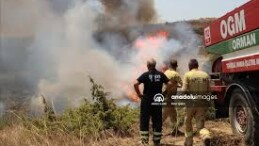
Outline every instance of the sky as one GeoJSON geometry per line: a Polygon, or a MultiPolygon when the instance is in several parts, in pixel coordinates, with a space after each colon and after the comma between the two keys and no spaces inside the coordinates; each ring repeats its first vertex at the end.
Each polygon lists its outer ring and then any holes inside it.
{"type": "Polygon", "coordinates": [[[164,21],[171,22],[183,20],[195,19],[209,17],[217,17],[217,18],[222,16],[228,12],[236,8],[249,1],[250,0],[230,0],[232,1],[224,0],[155,0],[155,6],[158,13],[159,18],[164,21]]]}

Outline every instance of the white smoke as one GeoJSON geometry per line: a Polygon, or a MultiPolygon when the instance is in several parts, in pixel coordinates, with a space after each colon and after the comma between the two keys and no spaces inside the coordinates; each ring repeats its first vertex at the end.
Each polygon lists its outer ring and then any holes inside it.
{"type": "Polygon", "coordinates": [[[154,39],[147,37],[143,38],[139,38],[139,39],[142,43],[142,47],[138,48],[138,50],[136,54],[132,57],[133,62],[137,64],[145,64],[147,59],[151,57],[153,57],[157,60],[159,69],[164,61],[168,61],[172,58],[176,59],[178,62],[178,70],[182,76],[187,70],[188,72],[188,64],[189,60],[193,58],[197,58],[199,61],[199,45],[201,44],[200,40],[201,41],[198,37],[194,32],[192,28],[189,24],[185,22],[180,22],[182,23],[177,23],[174,27],[175,32],[171,32],[169,33],[173,33],[177,36],[177,40],[176,38],[170,38],[168,39],[164,37],[158,37],[154,39]]]}
{"type": "MultiPolygon", "coordinates": [[[[101,3],[93,0],[83,1],[79,1],[75,0],[67,9],[62,12],[57,13],[50,7],[51,3],[47,1],[34,0],[32,1],[22,0],[18,2],[14,0],[6,1],[1,1],[5,7],[4,13],[5,15],[3,19],[4,23],[1,29],[1,39],[6,45],[1,46],[1,56],[2,64],[8,69],[13,68],[12,72],[18,71],[15,75],[25,84],[32,86],[32,91],[36,94],[42,94],[51,102],[53,102],[57,111],[61,111],[67,106],[78,106],[82,98],[89,97],[90,85],[88,75],[92,76],[96,81],[104,86],[106,90],[111,91],[117,88],[118,75],[118,64],[111,55],[101,49],[98,49],[96,44],[92,36],[96,29],[95,18],[102,12],[101,3]],[[29,37],[30,41],[26,45],[21,48],[26,53],[20,54],[16,54],[10,57],[15,61],[6,59],[4,54],[11,55],[10,51],[12,48],[8,46],[11,43],[5,40],[6,37],[11,36],[16,40],[18,35],[22,37],[29,37]],[[19,58],[26,58],[23,63],[18,61],[19,58]],[[21,30],[13,31],[12,28],[21,30]]],[[[2,70],[1,76],[10,76],[2,70]]],[[[31,102],[32,106],[35,104],[35,101],[42,101],[36,99],[31,102]]],[[[20,46],[14,48],[16,52],[20,46]]],[[[114,95],[122,94],[115,92],[114,95]]],[[[9,77],[6,82],[10,82],[9,77]]]]}
{"type": "MultiPolygon", "coordinates": [[[[1,45],[0,66],[6,67],[0,71],[0,76],[7,76],[7,82],[13,81],[16,86],[17,77],[21,83],[26,83],[26,90],[30,89],[33,94],[44,95],[57,111],[62,111],[67,107],[74,107],[79,105],[84,98],[90,97],[90,86],[88,75],[92,77],[116,98],[120,98],[125,96],[124,85],[131,89],[132,83],[141,73],[146,70],[145,63],[148,58],[155,57],[159,63],[174,56],[178,61],[181,73],[187,71],[187,63],[190,58],[197,58],[199,41],[189,25],[184,23],[180,23],[175,26],[175,32],[170,32],[177,34],[177,39],[172,39],[166,40],[161,38],[161,44],[155,49],[150,50],[152,43],[144,37],[138,38],[148,45],[140,49],[125,43],[125,40],[116,35],[110,35],[105,37],[106,41],[103,45],[98,44],[93,38],[93,34],[100,28],[96,23],[96,19],[100,14],[105,13],[103,6],[98,0],[89,0],[85,1],[81,0],[66,1],[66,2],[58,0],[52,1],[30,0],[22,0],[18,1],[14,0],[0,0],[4,5],[4,9],[3,26],[1,23],[1,33],[0,38],[5,45],[1,45]],[[14,46],[14,51],[11,51],[9,36],[17,40],[17,36],[29,39],[26,44],[14,46]],[[122,50],[126,56],[123,61],[118,59],[118,55],[122,50]]],[[[39,107],[40,97],[31,99],[31,108],[39,107]]],[[[134,8],[137,8],[134,3],[128,1],[127,5],[134,8]]],[[[130,15],[136,15],[135,9],[131,9],[130,15]]],[[[118,19],[116,25],[122,20],[118,19]]],[[[3,92],[4,89],[0,88],[3,92]]]]}
{"type": "MultiPolygon", "coordinates": [[[[94,78],[96,81],[104,86],[107,91],[116,91],[119,79],[118,64],[111,55],[110,55],[105,51],[98,49],[92,37],[93,33],[97,28],[94,22],[99,12],[92,8],[93,4],[91,0],[84,2],[79,2],[75,4],[73,8],[69,9],[63,16],[63,23],[49,33],[60,41],[55,41],[56,45],[52,46],[45,48],[46,49],[50,49],[49,51],[57,50],[54,55],[56,66],[56,77],[54,80],[42,79],[39,83],[39,91],[52,101],[57,111],[61,111],[68,106],[78,106],[84,98],[90,97],[90,85],[88,75],[94,78]]],[[[113,96],[115,96],[117,92],[113,92],[113,96]]]]}

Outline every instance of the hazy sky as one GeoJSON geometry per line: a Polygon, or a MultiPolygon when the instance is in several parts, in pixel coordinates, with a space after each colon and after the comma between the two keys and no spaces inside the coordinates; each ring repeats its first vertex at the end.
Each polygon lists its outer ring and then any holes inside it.
{"type": "Polygon", "coordinates": [[[219,17],[239,6],[249,1],[250,0],[230,0],[232,1],[226,0],[155,0],[155,6],[157,10],[158,14],[162,20],[170,22],[175,21],[192,19],[208,17],[219,17]]]}

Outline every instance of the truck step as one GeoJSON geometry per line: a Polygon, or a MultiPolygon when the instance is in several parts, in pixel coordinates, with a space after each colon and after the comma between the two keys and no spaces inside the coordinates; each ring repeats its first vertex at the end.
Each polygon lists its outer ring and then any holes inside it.
{"type": "Polygon", "coordinates": [[[214,72],[216,73],[211,73],[209,74],[211,79],[219,79],[220,77],[220,72],[214,72]]]}
{"type": "Polygon", "coordinates": [[[210,79],[211,86],[212,85],[217,86],[221,86],[224,85],[221,79],[210,79]]]}
{"type": "Polygon", "coordinates": [[[208,74],[210,75],[220,75],[222,73],[218,72],[214,72],[212,73],[208,74]]]}

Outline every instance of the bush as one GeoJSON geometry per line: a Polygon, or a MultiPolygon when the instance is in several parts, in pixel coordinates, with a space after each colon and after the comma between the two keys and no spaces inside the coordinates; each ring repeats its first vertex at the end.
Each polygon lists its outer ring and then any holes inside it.
{"type": "Polygon", "coordinates": [[[115,104],[114,100],[108,97],[109,93],[105,92],[103,86],[96,84],[92,78],[89,79],[92,84],[91,92],[93,101],[95,102],[91,102],[85,99],[85,103],[78,108],[66,110],[63,114],[58,117],[53,118],[53,116],[50,116],[53,110],[50,108],[45,108],[46,115],[43,121],[40,119],[36,120],[32,120],[32,124],[28,123],[26,124],[29,129],[35,128],[44,132],[44,133],[52,131],[60,131],[82,137],[91,135],[92,137],[96,138],[100,137],[102,132],[107,130],[111,130],[118,134],[123,135],[130,135],[131,131],[132,131],[131,126],[137,121],[138,117],[138,110],[134,109],[129,106],[119,106],[115,104]]]}

